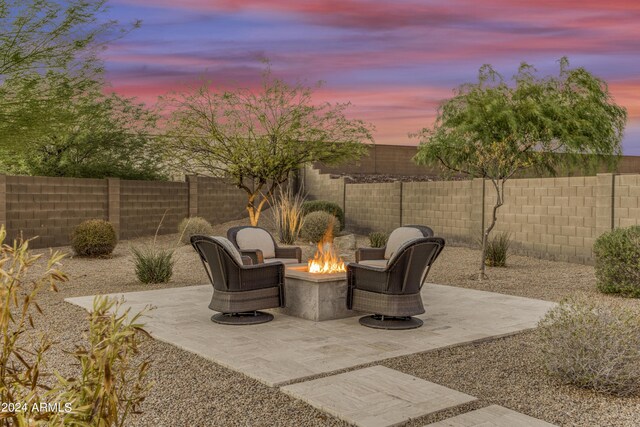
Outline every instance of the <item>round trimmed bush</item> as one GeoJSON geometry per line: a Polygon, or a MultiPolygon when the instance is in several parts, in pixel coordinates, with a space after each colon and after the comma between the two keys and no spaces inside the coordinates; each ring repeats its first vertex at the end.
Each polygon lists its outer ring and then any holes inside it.
{"type": "Polygon", "coordinates": [[[337,204],[329,201],[319,200],[315,200],[311,201],[305,201],[302,206],[303,215],[307,215],[313,212],[321,211],[326,212],[336,217],[340,222],[340,230],[343,230],[345,225],[345,215],[343,209],[337,204]]]}
{"type": "Polygon", "coordinates": [[[607,393],[625,396],[638,394],[640,390],[640,310],[621,306],[590,302],[585,299],[573,299],[561,303],[549,311],[539,324],[538,332],[541,344],[542,362],[548,373],[566,383],[607,393]]]}
{"type": "Polygon", "coordinates": [[[640,297],[640,226],[632,226],[627,228],[617,228],[600,236],[595,242],[593,249],[596,258],[595,269],[598,290],[605,293],[616,293],[636,298],[640,297]]]}
{"type": "Polygon", "coordinates": [[[320,242],[329,228],[333,225],[332,233],[334,237],[340,231],[340,221],[335,216],[323,211],[318,211],[307,214],[304,218],[304,222],[300,232],[301,237],[305,240],[315,243],[320,242]]]}
{"type": "Polygon", "coordinates": [[[95,257],[108,255],[112,253],[117,243],[117,238],[115,230],[112,224],[104,220],[98,219],[94,219],[85,221],[75,227],[71,235],[71,245],[75,253],[80,256],[90,256],[95,257]]]}
{"type": "Polygon", "coordinates": [[[185,218],[179,223],[178,227],[178,231],[181,236],[181,242],[184,244],[190,244],[190,240],[193,235],[204,235],[209,236],[215,234],[212,225],[208,221],[203,218],[199,217],[191,217],[189,218],[185,218]]]}

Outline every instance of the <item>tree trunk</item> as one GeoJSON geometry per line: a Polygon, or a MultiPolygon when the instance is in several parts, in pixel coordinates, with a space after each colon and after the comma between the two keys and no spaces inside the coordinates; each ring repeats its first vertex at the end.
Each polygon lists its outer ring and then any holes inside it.
{"type": "Polygon", "coordinates": [[[486,249],[489,236],[497,221],[497,210],[504,204],[504,185],[505,181],[502,179],[500,183],[492,180],[492,182],[496,191],[496,202],[492,210],[491,222],[488,227],[484,231],[482,237],[481,257],[479,273],[478,277],[479,281],[486,279],[486,249]]]}
{"type": "Polygon", "coordinates": [[[248,191],[248,202],[246,208],[248,212],[251,226],[257,226],[262,210],[268,199],[272,196],[277,184],[272,184],[267,193],[263,195],[260,190],[262,186],[258,187],[258,189],[250,194],[248,191]],[[261,200],[256,204],[256,200],[261,194],[262,196],[261,200]]]}

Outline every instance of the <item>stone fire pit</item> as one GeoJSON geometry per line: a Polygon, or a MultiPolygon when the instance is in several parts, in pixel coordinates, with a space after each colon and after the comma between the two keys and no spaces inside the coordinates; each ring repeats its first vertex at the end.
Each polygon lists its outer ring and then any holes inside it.
{"type": "Polygon", "coordinates": [[[309,273],[307,264],[286,265],[285,274],[285,285],[286,307],[277,309],[280,313],[315,321],[320,321],[344,318],[358,315],[362,313],[346,309],[347,281],[345,272],[335,273],[309,273]]]}

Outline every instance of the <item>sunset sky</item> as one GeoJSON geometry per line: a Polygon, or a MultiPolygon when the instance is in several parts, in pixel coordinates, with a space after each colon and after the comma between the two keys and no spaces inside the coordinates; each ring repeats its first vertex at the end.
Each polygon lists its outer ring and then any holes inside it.
{"type": "Polygon", "coordinates": [[[245,0],[112,0],[109,14],[122,22],[142,19],[142,27],[113,44],[105,53],[107,76],[115,91],[154,104],[158,96],[204,79],[222,87],[256,85],[264,66],[259,59],[268,57],[276,76],[292,82],[303,80],[311,84],[321,79],[326,84],[317,93],[317,101],[352,102],[351,116],[371,121],[376,126],[375,139],[377,143],[407,145],[418,143],[406,135],[433,123],[438,103],[451,95],[452,89],[463,82],[475,81],[480,65],[490,63],[505,76],[512,76],[521,60],[534,64],[542,74],[556,73],[560,56],[568,56],[572,66],[583,66],[608,82],[617,103],[627,108],[629,117],[624,143],[625,154],[640,155],[640,2],[629,0],[588,1],[518,0],[439,0],[435,1],[375,0],[245,0]]]}

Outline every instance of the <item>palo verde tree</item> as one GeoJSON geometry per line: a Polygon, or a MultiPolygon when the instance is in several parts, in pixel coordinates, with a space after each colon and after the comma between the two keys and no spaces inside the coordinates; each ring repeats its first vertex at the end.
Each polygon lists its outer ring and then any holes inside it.
{"type": "Polygon", "coordinates": [[[621,152],[621,141],[626,121],[626,109],[615,104],[605,82],[582,68],[570,68],[567,58],[561,58],[559,76],[537,77],[535,68],[523,62],[510,84],[488,64],[480,68],[478,82],[463,85],[456,89],[453,97],[441,105],[434,125],[419,132],[420,144],[418,152],[414,159],[418,164],[439,164],[451,171],[485,179],[495,188],[495,201],[488,224],[483,225],[482,248],[479,277],[485,278],[486,240],[496,224],[498,209],[505,203],[505,183],[518,172],[528,169],[554,174],[560,166],[571,164],[587,165],[606,161],[612,166],[621,152]]]}
{"type": "Polygon", "coordinates": [[[365,141],[372,141],[371,126],[360,120],[348,119],[344,113],[350,104],[313,104],[312,88],[299,84],[289,84],[273,76],[267,67],[259,89],[253,90],[242,88],[216,92],[206,84],[191,92],[171,96],[165,99],[166,105],[172,112],[167,128],[167,159],[176,162],[180,170],[225,178],[248,194],[247,208],[252,226],[257,224],[263,207],[276,188],[287,180],[292,172],[311,162],[320,161],[329,165],[356,159],[366,153],[365,141]]]}

